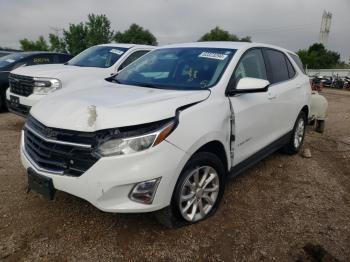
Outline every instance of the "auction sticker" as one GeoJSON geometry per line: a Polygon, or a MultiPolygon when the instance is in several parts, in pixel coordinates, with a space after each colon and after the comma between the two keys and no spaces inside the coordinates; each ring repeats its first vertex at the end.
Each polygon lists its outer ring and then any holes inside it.
{"type": "Polygon", "coordinates": [[[122,55],[124,52],[120,50],[116,49],[111,49],[109,52],[119,55],[122,55]]]}
{"type": "Polygon", "coordinates": [[[209,52],[203,52],[197,57],[206,58],[219,60],[223,60],[227,58],[229,56],[225,54],[224,54],[209,52]]]}

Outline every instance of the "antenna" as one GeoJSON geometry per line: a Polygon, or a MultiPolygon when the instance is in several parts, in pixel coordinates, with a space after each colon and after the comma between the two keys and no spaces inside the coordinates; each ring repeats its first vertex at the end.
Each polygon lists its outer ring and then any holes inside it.
{"type": "Polygon", "coordinates": [[[326,47],[327,47],[331,24],[332,17],[332,13],[325,11],[324,10],[322,17],[320,32],[319,41],[321,43],[326,47]]]}
{"type": "Polygon", "coordinates": [[[58,37],[59,32],[65,30],[62,28],[54,27],[50,26],[49,28],[55,32],[55,36],[56,34],[58,37]]]}

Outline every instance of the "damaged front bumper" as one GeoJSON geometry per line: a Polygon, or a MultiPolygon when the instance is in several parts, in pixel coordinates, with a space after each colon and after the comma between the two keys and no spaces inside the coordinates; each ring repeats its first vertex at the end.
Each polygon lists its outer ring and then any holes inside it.
{"type": "Polygon", "coordinates": [[[32,168],[37,173],[43,176],[51,178],[55,189],[63,191],[86,200],[102,211],[122,213],[145,212],[149,212],[161,209],[169,205],[178,176],[187,160],[186,153],[168,142],[164,141],[157,146],[144,151],[132,154],[101,158],[81,176],[77,177],[51,173],[38,168],[26,153],[23,136],[22,133],[21,152],[21,159],[23,166],[27,169],[32,168]],[[136,202],[130,199],[129,194],[137,183],[161,177],[152,204],[144,204],[136,202]]]}

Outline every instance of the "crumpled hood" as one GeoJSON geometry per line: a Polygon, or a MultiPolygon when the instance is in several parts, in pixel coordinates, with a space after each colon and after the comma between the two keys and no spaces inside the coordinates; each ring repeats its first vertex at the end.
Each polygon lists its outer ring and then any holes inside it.
{"type": "Polygon", "coordinates": [[[99,80],[86,86],[86,84],[80,86],[60,90],[51,94],[43,99],[31,109],[31,115],[46,126],[57,128],[81,131],[94,131],[103,129],[137,125],[161,120],[175,116],[176,109],[182,106],[201,101],[206,99],[210,94],[209,90],[188,91],[166,90],[125,85],[122,85],[99,80]]]}
{"type": "Polygon", "coordinates": [[[88,67],[82,67],[69,65],[59,64],[46,64],[44,65],[40,65],[28,66],[20,67],[12,71],[11,73],[16,74],[34,77],[45,77],[60,78],[61,73],[67,74],[72,73],[82,72],[86,72],[86,74],[93,73],[91,74],[96,74],[97,71],[102,71],[103,69],[102,68],[88,67]]]}

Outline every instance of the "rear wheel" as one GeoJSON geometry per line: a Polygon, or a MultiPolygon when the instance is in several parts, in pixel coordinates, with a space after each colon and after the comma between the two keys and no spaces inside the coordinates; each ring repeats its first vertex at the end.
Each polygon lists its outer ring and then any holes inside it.
{"type": "Polygon", "coordinates": [[[301,111],[298,116],[293,129],[290,141],[283,148],[283,152],[290,155],[298,153],[303,143],[305,134],[306,126],[306,114],[302,111],[301,111]]]}
{"type": "Polygon", "coordinates": [[[170,206],[157,212],[156,216],[159,222],[168,227],[174,228],[195,223],[203,220],[214,214],[223,195],[226,172],[221,160],[214,154],[207,152],[198,152],[188,162],[181,173],[173,194],[170,206]]]}

